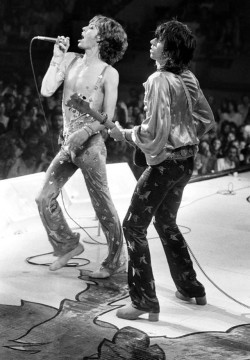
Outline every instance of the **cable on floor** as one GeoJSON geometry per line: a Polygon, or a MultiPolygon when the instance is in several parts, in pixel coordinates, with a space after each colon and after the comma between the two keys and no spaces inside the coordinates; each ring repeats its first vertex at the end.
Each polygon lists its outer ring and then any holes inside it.
{"type": "MultiPolygon", "coordinates": [[[[47,252],[49,253],[45,253],[28,257],[27,259],[26,257],[26,261],[28,264],[42,266],[48,266],[52,264],[50,263],[38,263],[33,261],[33,259],[34,259],[48,255],[53,254],[53,252],[47,252]]],[[[85,266],[89,264],[90,262],[90,260],[83,258],[75,257],[71,259],[73,260],[77,260],[77,259],[85,262],[84,264],[80,264],[76,262],[67,263],[64,267],[72,267],[85,266]]]]}
{"type": "MultiPolygon", "coordinates": [[[[186,245],[197,265],[206,278],[208,279],[211,284],[227,297],[233,301],[246,308],[250,309],[250,306],[246,304],[241,302],[230,295],[226,292],[213,281],[206,273],[203,269],[193,252],[192,250],[185,240],[186,245]]],[[[193,203],[197,201],[201,200],[210,196],[213,196],[217,194],[228,195],[235,195],[237,191],[245,189],[250,187],[250,186],[248,186],[240,188],[234,190],[233,187],[233,183],[230,182],[228,185],[228,189],[227,189],[223,191],[219,191],[210,195],[202,197],[194,201],[187,205],[186,205],[182,207],[188,206],[193,203]]],[[[190,231],[191,233],[191,228],[190,231]]]]}

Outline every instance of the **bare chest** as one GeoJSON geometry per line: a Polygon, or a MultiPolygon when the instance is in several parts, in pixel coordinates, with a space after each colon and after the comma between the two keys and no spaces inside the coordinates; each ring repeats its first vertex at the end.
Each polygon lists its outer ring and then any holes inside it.
{"type": "Polygon", "coordinates": [[[69,71],[66,85],[67,89],[70,93],[75,92],[80,93],[87,98],[91,95],[96,88],[101,89],[103,85],[103,79],[101,74],[105,66],[106,65],[100,64],[92,66],[85,66],[80,63],[76,63],[69,71]]]}

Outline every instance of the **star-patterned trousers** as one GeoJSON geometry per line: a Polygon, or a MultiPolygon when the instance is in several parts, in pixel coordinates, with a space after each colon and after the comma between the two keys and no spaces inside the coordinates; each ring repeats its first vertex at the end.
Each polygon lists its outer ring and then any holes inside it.
{"type": "Polygon", "coordinates": [[[79,233],[72,232],[65,219],[57,199],[61,189],[79,167],[82,171],[93,207],[106,237],[108,248],[108,254],[102,265],[114,270],[120,264],[123,247],[123,237],[121,225],[117,212],[112,201],[107,181],[106,166],[106,159],[107,151],[102,137],[99,133],[87,140],[80,154],[73,158],[62,148],[53,160],[48,169],[45,176],[45,180],[41,191],[36,200],[41,219],[48,235],[48,238],[54,250],[54,256],[62,256],[75,248],[79,242],[79,233]]]}
{"type": "Polygon", "coordinates": [[[155,283],[151,263],[151,259],[149,247],[147,239],[147,229],[154,216],[154,225],[161,240],[169,266],[171,275],[177,289],[184,295],[191,297],[199,297],[205,295],[205,290],[203,286],[196,278],[196,274],[184,238],[179,229],[176,223],[177,214],[181,201],[184,188],[192,175],[193,167],[193,157],[190,157],[182,160],[167,160],[156,166],[149,166],[140,177],[132,197],[131,203],[123,222],[124,235],[127,243],[129,260],[128,267],[128,277],[129,293],[134,307],[140,310],[146,311],[159,312],[159,302],[156,294],[155,283]]]}

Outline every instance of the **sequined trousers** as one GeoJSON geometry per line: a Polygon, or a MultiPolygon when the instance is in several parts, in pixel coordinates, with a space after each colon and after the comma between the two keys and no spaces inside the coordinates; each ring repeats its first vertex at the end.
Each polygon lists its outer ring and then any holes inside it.
{"type": "Polygon", "coordinates": [[[108,247],[108,253],[102,265],[110,269],[114,269],[124,262],[123,243],[123,237],[122,230],[119,218],[111,197],[107,181],[106,164],[106,159],[107,151],[101,134],[96,134],[86,141],[78,155],[72,159],[71,155],[62,147],[51,163],[46,173],[44,183],[41,191],[38,195],[36,199],[40,216],[52,247],[53,247],[55,256],[61,256],[72,250],[78,245],[80,234],[72,231],[66,221],[61,208],[57,200],[59,194],[62,188],[79,167],[81,169],[92,204],[106,238],[108,247]]]}
{"type": "MultiPolygon", "coordinates": [[[[159,312],[159,302],[156,294],[155,283],[151,263],[151,259],[148,241],[147,240],[147,229],[153,219],[153,223],[161,241],[167,260],[172,278],[178,290],[190,297],[199,297],[205,295],[205,290],[202,284],[197,280],[196,275],[185,240],[176,223],[177,213],[181,202],[183,191],[192,174],[193,168],[193,156],[186,159],[174,160],[167,160],[155,166],[149,166],[140,177],[132,197],[131,203],[123,222],[124,235],[127,243],[129,260],[128,267],[128,277],[129,293],[134,307],[140,310],[146,311],[159,312]]],[[[153,240],[149,244],[154,247],[153,240]]]]}

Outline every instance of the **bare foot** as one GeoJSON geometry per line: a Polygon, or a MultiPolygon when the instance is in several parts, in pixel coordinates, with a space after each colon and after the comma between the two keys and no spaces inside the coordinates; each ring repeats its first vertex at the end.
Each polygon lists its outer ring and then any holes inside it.
{"type": "Polygon", "coordinates": [[[84,247],[80,242],[77,247],[64,255],[57,258],[57,260],[52,263],[49,268],[51,271],[55,271],[65,266],[69,260],[75,256],[79,255],[84,251],[84,247]]]}

